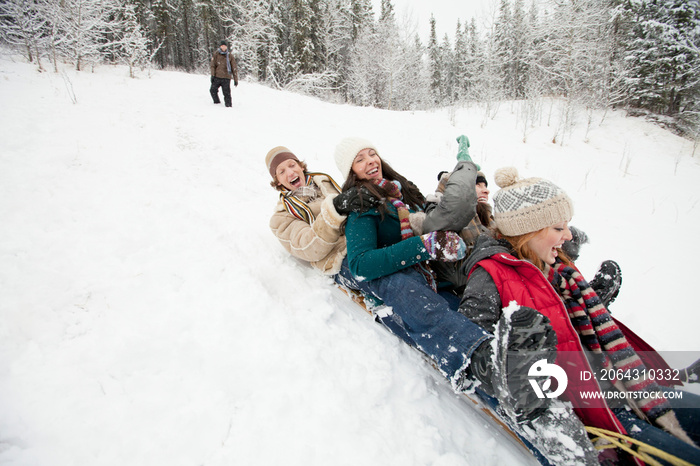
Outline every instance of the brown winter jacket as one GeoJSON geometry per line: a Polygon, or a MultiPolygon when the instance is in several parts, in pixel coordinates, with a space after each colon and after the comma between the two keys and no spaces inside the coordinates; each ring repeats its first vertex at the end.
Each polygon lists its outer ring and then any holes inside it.
{"type": "Polygon", "coordinates": [[[238,78],[236,62],[232,53],[228,53],[229,60],[231,64],[231,68],[232,74],[229,74],[226,62],[226,55],[220,53],[218,48],[214,53],[210,64],[211,72],[211,76],[214,76],[218,78],[229,79],[233,78],[234,83],[238,84],[238,78]]]}
{"type": "Polygon", "coordinates": [[[340,227],[347,216],[338,214],[333,205],[332,201],[339,193],[325,175],[314,175],[311,180],[320,190],[318,197],[307,204],[316,217],[312,224],[298,218],[287,211],[281,199],[277,205],[270,221],[270,228],[286,250],[294,256],[304,261],[310,262],[313,267],[328,275],[333,275],[339,272],[341,264],[347,253],[345,237],[340,233],[340,227]]]}

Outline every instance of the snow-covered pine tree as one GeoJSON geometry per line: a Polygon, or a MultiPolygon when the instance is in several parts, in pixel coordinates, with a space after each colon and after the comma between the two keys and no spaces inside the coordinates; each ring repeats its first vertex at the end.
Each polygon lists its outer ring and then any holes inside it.
{"type": "Polygon", "coordinates": [[[437,104],[441,103],[443,97],[441,93],[443,86],[442,63],[439,45],[437,40],[436,25],[436,21],[433,15],[431,13],[430,24],[430,31],[428,47],[428,58],[430,74],[430,88],[434,103],[437,104]]]}
{"type": "Polygon", "coordinates": [[[619,8],[623,8],[622,17],[626,19],[620,31],[623,35],[622,44],[625,48],[626,67],[625,71],[626,87],[629,93],[629,104],[660,114],[675,116],[682,112],[686,105],[698,100],[698,81],[700,74],[700,45],[698,41],[700,25],[700,7],[697,2],[688,2],[681,0],[662,0],[658,1],[636,0],[622,3],[619,8]]]}
{"type": "Polygon", "coordinates": [[[506,88],[511,97],[521,99],[525,97],[525,89],[527,85],[527,81],[529,66],[528,59],[531,42],[530,35],[531,29],[527,22],[524,9],[523,0],[514,0],[510,31],[512,51],[511,58],[511,62],[508,68],[509,72],[507,77],[506,88]]]}
{"type": "Polygon", "coordinates": [[[514,62],[513,58],[514,52],[513,35],[511,13],[511,6],[509,0],[501,0],[499,5],[498,16],[494,25],[492,40],[493,40],[493,49],[495,54],[492,58],[499,71],[499,85],[500,91],[505,98],[513,98],[514,94],[513,83],[517,80],[513,75],[512,65],[514,62]]]}
{"type": "Polygon", "coordinates": [[[484,86],[485,77],[484,76],[485,58],[483,44],[479,36],[475,18],[472,18],[468,26],[465,24],[467,55],[466,70],[467,74],[466,87],[466,98],[472,101],[476,101],[480,100],[479,95],[484,86]]]}
{"type": "Polygon", "coordinates": [[[442,98],[441,102],[445,105],[450,105],[456,101],[457,97],[457,91],[456,66],[455,59],[449,36],[445,34],[439,49],[441,66],[441,86],[440,93],[442,98]]]}
{"type": "Polygon", "coordinates": [[[413,41],[406,39],[402,42],[402,50],[404,66],[402,66],[397,75],[397,91],[394,97],[397,109],[406,110],[421,110],[430,107],[432,101],[429,86],[429,74],[423,58],[425,50],[425,48],[421,43],[419,36],[415,33],[413,41]]]}
{"type": "Polygon", "coordinates": [[[362,33],[367,33],[370,26],[374,21],[374,15],[371,0],[350,0],[352,27],[352,39],[354,44],[362,33]]]}
{"type": "Polygon", "coordinates": [[[152,0],[150,9],[153,25],[151,30],[152,38],[152,42],[161,44],[161,47],[154,57],[160,67],[163,68],[167,66],[178,66],[180,62],[176,62],[176,56],[174,48],[175,36],[174,24],[176,16],[176,12],[172,6],[165,0],[152,0]]]}
{"type": "Polygon", "coordinates": [[[458,20],[455,31],[455,41],[453,58],[454,62],[455,84],[455,97],[457,101],[462,101],[466,100],[467,93],[471,78],[468,66],[467,33],[468,34],[466,27],[463,30],[460,19],[458,20]]]}
{"type": "Polygon", "coordinates": [[[271,83],[278,88],[283,86],[287,81],[286,66],[283,55],[290,43],[288,30],[285,25],[285,12],[284,5],[275,1],[270,3],[270,11],[269,15],[271,32],[267,39],[266,46],[267,53],[266,66],[263,75],[266,82],[271,83]]]}
{"type": "Polygon", "coordinates": [[[320,47],[316,33],[315,28],[318,23],[318,0],[292,0],[291,5],[291,23],[289,26],[291,30],[291,46],[294,59],[297,64],[299,73],[304,74],[318,71],[317,55],[320,47]]]}

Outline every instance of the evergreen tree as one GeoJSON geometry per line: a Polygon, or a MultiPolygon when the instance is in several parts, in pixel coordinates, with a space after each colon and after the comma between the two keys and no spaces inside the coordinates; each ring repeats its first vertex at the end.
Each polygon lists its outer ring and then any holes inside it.
{"type": "Polygon", "coordinates": [[[463,29],[460,21],[458,19],[455,34],[455,42],[453,58],[454,63],[455,97],[458,100],[465,100],[471,78],[469,73],[468,64],[469,57],[467,47],[467,28],[463,29]]]}
{"type": "Polygon", "coordinates": [[[494,26],[493,40],[494,54],[493,59],[499,71],[499,86],[504,97],[509,98],[515,97],[513,83],[518,80],[514,75],[514,70],[512,66],[514,62],[514,54],[515,50],[513,40],[513,34],[511,14],[511,8],[509,0],[500,0],[499,12],[497,20],[494,26]]]}
{"type": "Polygon", "coordinates": [[[175,37],[174,25],[176,13],[166,0],[152,0],[150,8],[153,20],[152,37],[152,41],[161,45],[155,57],[159,66],[162,68],[175,65],[174,59],[175,55],[174,49],[175,37]]]}
{"type": "Polygon", "coordinates": [[[467,78],[465,84],[466,95],[469,100],[479,100],[480,91],[484,88],[484,77],[483,72],[485,65],[485,58],[482,44],[477,31],[476,20],[472,18],[465,32],[466,36],[467,59],[465,68],[467,78]]]}
{"type": "Polygon", "coordinates": [[[374,17],[371,0],[350,0],[352,28],[352,33],[351,37],[354,44],[357,40],[362,33],[369,33],[374,21],[374,17]]]}
{"type": "Polygon", "coordinates": [[[630,94],[629,103],[634,106],[673,116],[681,112],[685,104],[697,99],[698,83],[700,64],[698,33],[700,26],[700,8],[696,2],[687,2],[680,0],[654,1],[641,0],[623,4],[628,10],[626,16],[630,21],[623,32],[626,36],[623,43],[626,48],[627,65],[626,84],[630,94]]]}
{"type": "Polygon", "coordinates": [[[291,17],[291,44],[294,59],[299,73],[312,73],[319,70],[316,58],[320,47],[316,34],[315,29],[318,24],[318,0],[292,0],[291,17]]]}
{"type": "Polygon", "coordinates": [[[525,97],[525,91],[527,84],[528,68],[529,70],[528,56],[530,52],[530,33],[531,29],[526,20],[523,4],[523,0],[514,0],[513,11],[510,30],[512,51],[510,58],[511,62],[508,67],[506,86],[508,90],[508,94],[517,99],[521,99],[525,97]]]}
{"type": "Polygon", "coordinates": [[[442,104],[447,105],[454,103],[457,95],[456,86],[456,74],[457,76],[456,65],[454,55],[449,37],[446,33],[439,49],[441,69],[441,85],[440,92],[442,104]]]}
{"type": "Polygon", "coordinates": [[[430,73],[430,86],[431,94],[435,103],[440,103],[442,99],[441,91],[443,86],[442,65],[439,46],[437,41],[436,30],[436,22],[434,16],[431,14],[430,23],[430,31],[428,47],[428,57],[430,73]]]}

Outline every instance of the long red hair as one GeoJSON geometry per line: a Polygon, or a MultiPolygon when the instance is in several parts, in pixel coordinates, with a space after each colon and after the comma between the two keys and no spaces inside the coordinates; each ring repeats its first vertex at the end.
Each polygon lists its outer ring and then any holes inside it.
{"type": "MultiPolygon", "coordinates": [[[[529,246],[528,243],[532,238],[543,232],[547,228],[517,236],[506,236],[499,233],[499,237],[509,242],[513,248],[514,254],[517,258],[531,262],[540,270],[544,271],[545,264],[534,252],[529,246]]],[[[562,249],[557,249],[559,258],[567,265],[571,265],[571,260],[562,249]]]]}

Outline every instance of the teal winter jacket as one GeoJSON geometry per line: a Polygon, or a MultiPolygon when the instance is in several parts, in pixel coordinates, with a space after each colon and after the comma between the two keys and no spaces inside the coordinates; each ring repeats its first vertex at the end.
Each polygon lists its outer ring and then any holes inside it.
{"type": "MultiPolygon", "coordinates": [[[[347,255],[350,271],[356,278],[370,280],[382,277],[431,259],[419,236],[414,236],[402,241],[400,224],[396,208],[387,202],[384,218],[376,208],[361,214],[351,213],[348,217],[345,230],[347,246],[347,255]]],[[[474,187],[477,173],[476,164],[470,162],[458,162],[451,174],[442,199],[431,211],[426,213],[422,226],[422,233],[443,230],[460,231],[475,217],[477,200],[474,187]]]]}
{"type": "Polygon", "coordinates": [[[351,213],[348,217],[345,232],[347,244],[347,256],[351,273],[359,279],[371,280],[385,276],[419,263],[431,259],[420,238],[415,236],[402,241],[400,225],[396,208],[390,204],[386,204],[387,211],[383,219],[378,209],[373,209],[361,214],[351,213]]]}

